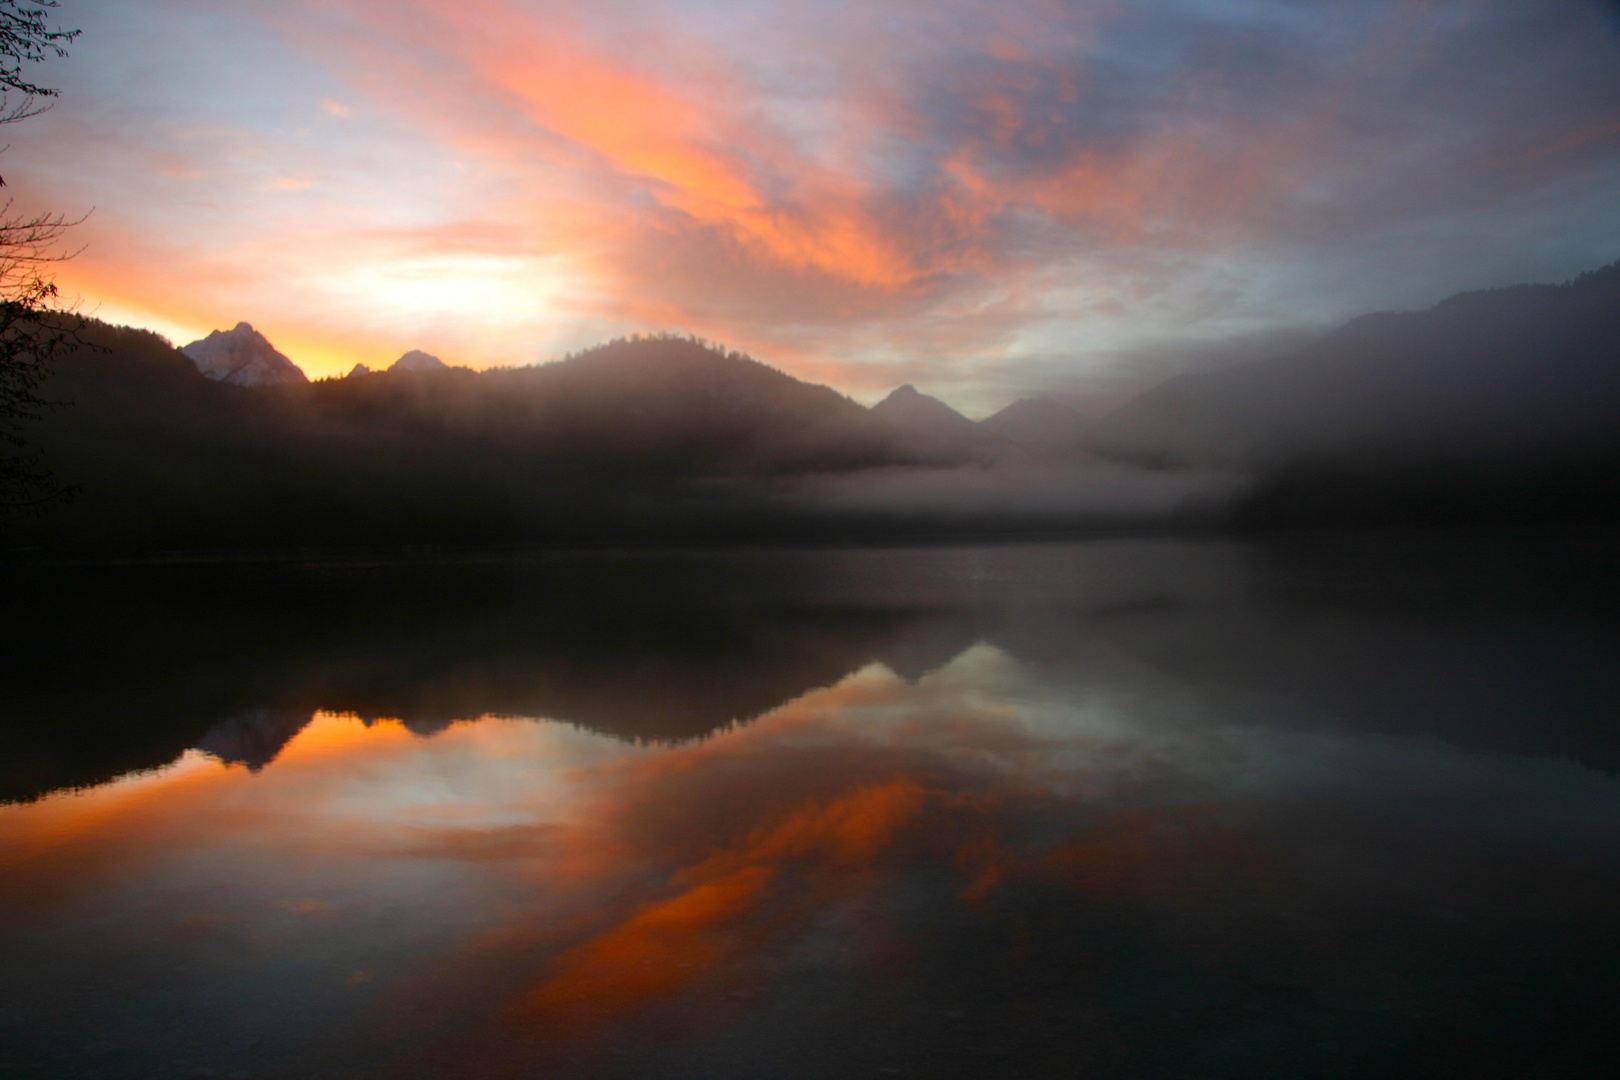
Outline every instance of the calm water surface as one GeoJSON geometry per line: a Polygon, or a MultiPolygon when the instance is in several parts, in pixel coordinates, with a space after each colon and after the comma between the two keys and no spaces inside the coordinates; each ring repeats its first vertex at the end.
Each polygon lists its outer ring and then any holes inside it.
{"type": "Polygon", "coordinates": [[[1620,596],[1612,537],[1231,543],[1142,542],[911,551],[533,557],[485,562],[35,569],[7,615],[0,805],[0,1075],[8,1077],[1189,1077],[1592,1076],[1612,1063],[1620,982],[1620,596]]]}

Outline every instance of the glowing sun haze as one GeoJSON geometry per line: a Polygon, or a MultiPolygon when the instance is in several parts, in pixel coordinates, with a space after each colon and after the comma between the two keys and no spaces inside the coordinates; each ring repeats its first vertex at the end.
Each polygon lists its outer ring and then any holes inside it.
{"type": "Polygon", "coordinates": [[[1424,306],[1461,289],[1567,277],[1620,257],[1620,9],[1610,0],[892,0],[458,0],[63,0],[59,21],[85,31],[69,58],[38,69],[64,95],[53,111],[8,130],[4,174],[22,209],[94,210],[59,281],[102,318],[152,327],[182,342],[248,319],[315,378],[420,348],[471,367],[533,363],[626,331],[693,331],[868,400],[905,380],[979,414],[1034,390],[1103,395],[1375,308],[1424,306]]]}

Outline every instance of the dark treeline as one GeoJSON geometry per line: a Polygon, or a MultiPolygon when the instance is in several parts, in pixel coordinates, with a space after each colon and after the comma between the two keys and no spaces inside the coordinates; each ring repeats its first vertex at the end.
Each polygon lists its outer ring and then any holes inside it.
{"type": "Polygon", "coordinates": [[[205,379],[187,358],[155,334],[89,321],[79,328],[80,345],[60,359],[42,393],[67,405],[34,424],[30,435],[62,482],[80,488],[74,501],[36,519],[6,523],[11,544],[106,550],[368,544],[468,544],[796,536],[815,523],[763,496],[777,478],[885,466],[949,466],[967,461],[971,452],[919,440],[829,388],[803,383],[754,360],[685,338],[651,337],[614,342],[550,365],[512,369],[391,372],[287,386],[245,388],[205,379]]]}

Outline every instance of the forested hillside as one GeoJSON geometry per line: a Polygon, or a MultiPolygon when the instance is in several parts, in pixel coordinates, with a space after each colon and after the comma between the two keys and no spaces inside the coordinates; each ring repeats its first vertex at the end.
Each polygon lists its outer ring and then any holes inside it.
{"type": "Polygon", "coordinates": [[[193,363],[156,334],[91,321],[79,328],[80,345],[61,359],[43,393],[63,405],[34,426],[30,437],[61,482],[78,488],[75,498],[39,517],[6,523],[9,544],[83,548],[272,547],[303,544],[492,543],[605,538],[655,539],[787,528],[784,518],[757,499],[758,486],[776,477],[871,467],[956,464],[951,447],[919,446],[830,388],[804,383],[749,358],[688,339],[644,338],[614,342],[553,364],[475,372],[463,368],[375,373],[311,383],[248,388],[204,378],[193,363]]]}

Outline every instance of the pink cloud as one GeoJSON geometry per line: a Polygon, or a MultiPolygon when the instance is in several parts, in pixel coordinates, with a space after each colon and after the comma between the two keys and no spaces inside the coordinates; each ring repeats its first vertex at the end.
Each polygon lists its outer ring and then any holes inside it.
{"type": "MultiPolygon", "coordinates": [[[[1482,215],[1515,191],[1615,155],[1612,106],[1572,98],[1563,135],[1548,136],[1531,106],[1600,82],[1606,60],[1569,26],[1517,18],[1504,5],[1334,5],[1306,20],[1257,7],[1249,22],[1176,7],[1065,4],[1051,0],[723,5],[667,0],[601,7],[568,0],[475,0],[451,10],[419,0],[353,0],[338,4],[287,1],[231,16],[242,37],[300,76],[275,83],[286,102],[266,115],[263,100],[219,85],[146,116],[69,98],[20,158],[59,163],[38,173],[35,188],[100,208],[89,252],[63,279],[90,297],[204,330],[242,319],[285,327],[277,343],[319,375],[423,347],[475,366],[543,360],[617,332],[687,329],[747,349],[798,374],[874,391],[923,368],[981,394],[984,373],[1035,352],[1100,357],[1192,332],[1253,331],[1345,309],[1353,297],[1292,295],[1312,270],[1428,216],[1477,204],[1482,215]],[[1514,46],[1579,60],[1565,79],[1522,80],[1508,98],[1491,76],[1514,46]],[[1538,165],[1481,185],[1485,163],[1525,157],[1538,165]],[[1232,288],[1234,266],[1258,287],[1232,288]]],[[[1398,286],[1384,273],[1358,296],[1398,286]]]]}

